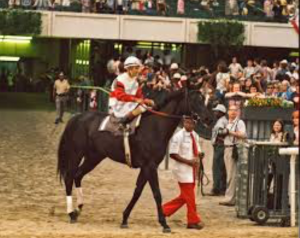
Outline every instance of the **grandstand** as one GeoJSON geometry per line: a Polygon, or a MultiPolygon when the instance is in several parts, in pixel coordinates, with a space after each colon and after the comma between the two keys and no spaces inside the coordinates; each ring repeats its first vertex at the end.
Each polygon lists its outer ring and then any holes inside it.
{"type": "MultiPolygon", "coordinates": [[[[51,68],[61,68],[70,73],[72,77],[77,77],[79,73],[91,74],[92,69],[100,66],[90,64],[95,54],[94,49],[96,45],[101,53],[100,59],[95,60],[102,63],[103,73],[107,61],[116,53],[122,54],[128,45],[143,52],[150,51],[154,54],[162,57],[165,50],[170,49],[175,61],[186,67],[199,67],[199,63],[209,66],[215,66],[211,59],[212,50],[210,46],[198,41],[198,22],[213,19],[221,19],[225,18],[238,20],[243,22],[245,26],[245,35],[244,48],[242,49],[241,60],[245,63],[248,57],[266,57],[272,59],[288,58],[298,47],[298,35],[288,21],[288,14],[278,22],[275,18],[267,18],[261,1],[248,5],[247,15],[244,14],[245,7],[240,6],[239,15],[226,15],[226,6],[225,1],[218,0],[216,5],[211,4],[211,10],[207,10],[201,1],[189,0],[185,1],[184,14],[177,14],[177,1],[171,0],[166,0],[167,10],[166,16],[156,11],[156,2],[152,2],[152,11],[147,11],[145,3],[139,10],[130,10],[116,15],[115,8],[98,12],[94,9],[99,1],[53,1],[49,2],[45,0],[0,0],[0,12],[9,11],[16,9],[34,9],[43,11],[31,11],[41,13],[41,33],[25,39],[14,37],[1,36],[0,41],[0,66],[12,68],[15,72],[18,61],[32,78],[37,78],[51,68]],[[87,7],[83,14],[83,6],[87,7]],[[8,63],[8,59],[13,60],[8,63]]],[[[238,52],[233,49],[232,54],[238,52]]],[[[14,35],[23,35],[16,32],[14,35]]]]}

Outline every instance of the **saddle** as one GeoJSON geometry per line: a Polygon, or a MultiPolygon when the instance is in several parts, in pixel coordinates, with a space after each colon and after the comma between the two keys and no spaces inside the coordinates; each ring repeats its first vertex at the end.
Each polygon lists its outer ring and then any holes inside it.
{"type": "Polygon", "coordinates": [[[121,125],[119,119],[117,118],[112,114],[110,115],[109,115],[104,119],[100,125],[99,130],[100,131],[106,131],[110,132],[115,136],[123,136],[124,147],[125,151],[125,160],[127,165],[132,169],[131,153],[129,141],[129,135],[135,134],[136,129],[139,127],[141,118],[141,115],[140,115],[134,119],[134,120],[129,123],[125,127],[121,125]]]}
{"type": "Polygon", "coordinates": [[[136,129],[139,127],[141,118],[141,115],[140,115],[133,120],[129,123],[128,123],[126,127],[124,127],[120,124],[120,120],[112,114],[110,114],[101,122],[99,127],[99,131],[106,131],[110,132],[115,136],[124,136],[124,131],[125,131],[130,135],[135,134],[136,129]]]}

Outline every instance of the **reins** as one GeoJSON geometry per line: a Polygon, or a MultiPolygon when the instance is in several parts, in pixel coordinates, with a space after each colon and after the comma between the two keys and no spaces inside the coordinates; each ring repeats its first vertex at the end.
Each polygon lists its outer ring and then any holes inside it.
{"type": "MultiPolygon", "coordinates": [[[[167,118],[174,119],[179,119],[181,120],[183,118],[185,117],[183,116],[174,115],[163,112],[158,111],[145,106],[144,104],[140,104],[141,106],[149,112],[155,115],[156,115],[167,118]]],[[[185,93],[185,109],[186,111],[191,108],[190,107],[190,106],[188,102],[188,95],[186,90],[185,93]]]]}
{"type": "Polygon", "coordinates": [[[155,115],[172,119],[181,119],[184,117],[182,116],[174,115],[163,112],[157,111],[153,109],[147,107],[143,104],[139,104],[149,112],[155,115]]]}

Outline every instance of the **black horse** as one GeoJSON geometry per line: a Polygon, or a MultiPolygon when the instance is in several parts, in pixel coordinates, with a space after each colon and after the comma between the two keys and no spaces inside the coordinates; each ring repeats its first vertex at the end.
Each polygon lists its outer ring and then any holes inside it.
{"type": "MultiPolygon", "coordinates": [[[[122,228],[127,228],[129,215],[140,196],[146,183],[149,182],[157,207],[159,223],[162,225],[164,232],[171,232],[162,210],[162,199],[159,184],[157,168],[164,158],[169,141],[180,122],[181,116],[193,113],[197,113],[201,120],[211,124],[213,119],[213,115],[212,110],[208,109],[204,104],[204,99],[200,92],[196,90],[181,89],[183,90],[170,93],[165,99],[161,106],[160,112],[173,116],[169,117],[165,117],[147,112],[143,114],[140,127],[137,129],[136,133],[129,138],[131,148],[132,164],[133,168],[140,168],[140,172],[137,179],[136,186],[132,199],[123,213],[122,228]]],[[[58,153],[58,173],[64,181],[66,188],[68,213],[71,219],[71,223],[76,222],[83,205],[81,182],[84,176],[91,171],[102,161],[106,158],[109,158],[120,163],[126,164],[123,140],[122,136],[116,137],[112,133],[97,131],[101,121],[105,118],[106,114],[98,112],[88,112],[83,114],[75,116],[69,121],[61,138],[58,153]],[[78,209],[73,210],[71,193],[74,181],[77,189],[77,196],[78,209]]]]}

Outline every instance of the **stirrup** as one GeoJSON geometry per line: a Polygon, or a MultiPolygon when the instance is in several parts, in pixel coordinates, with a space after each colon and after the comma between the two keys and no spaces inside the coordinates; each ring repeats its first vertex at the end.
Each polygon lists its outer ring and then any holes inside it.
{"type": "Polygon", "coordinates": [[[127,120],[129,119],[125,117],[123,119],[122,117],[119,121],[119,129],[123,131],[126,131],[130,129],[129,123],[131,122],[127,120]]]}

